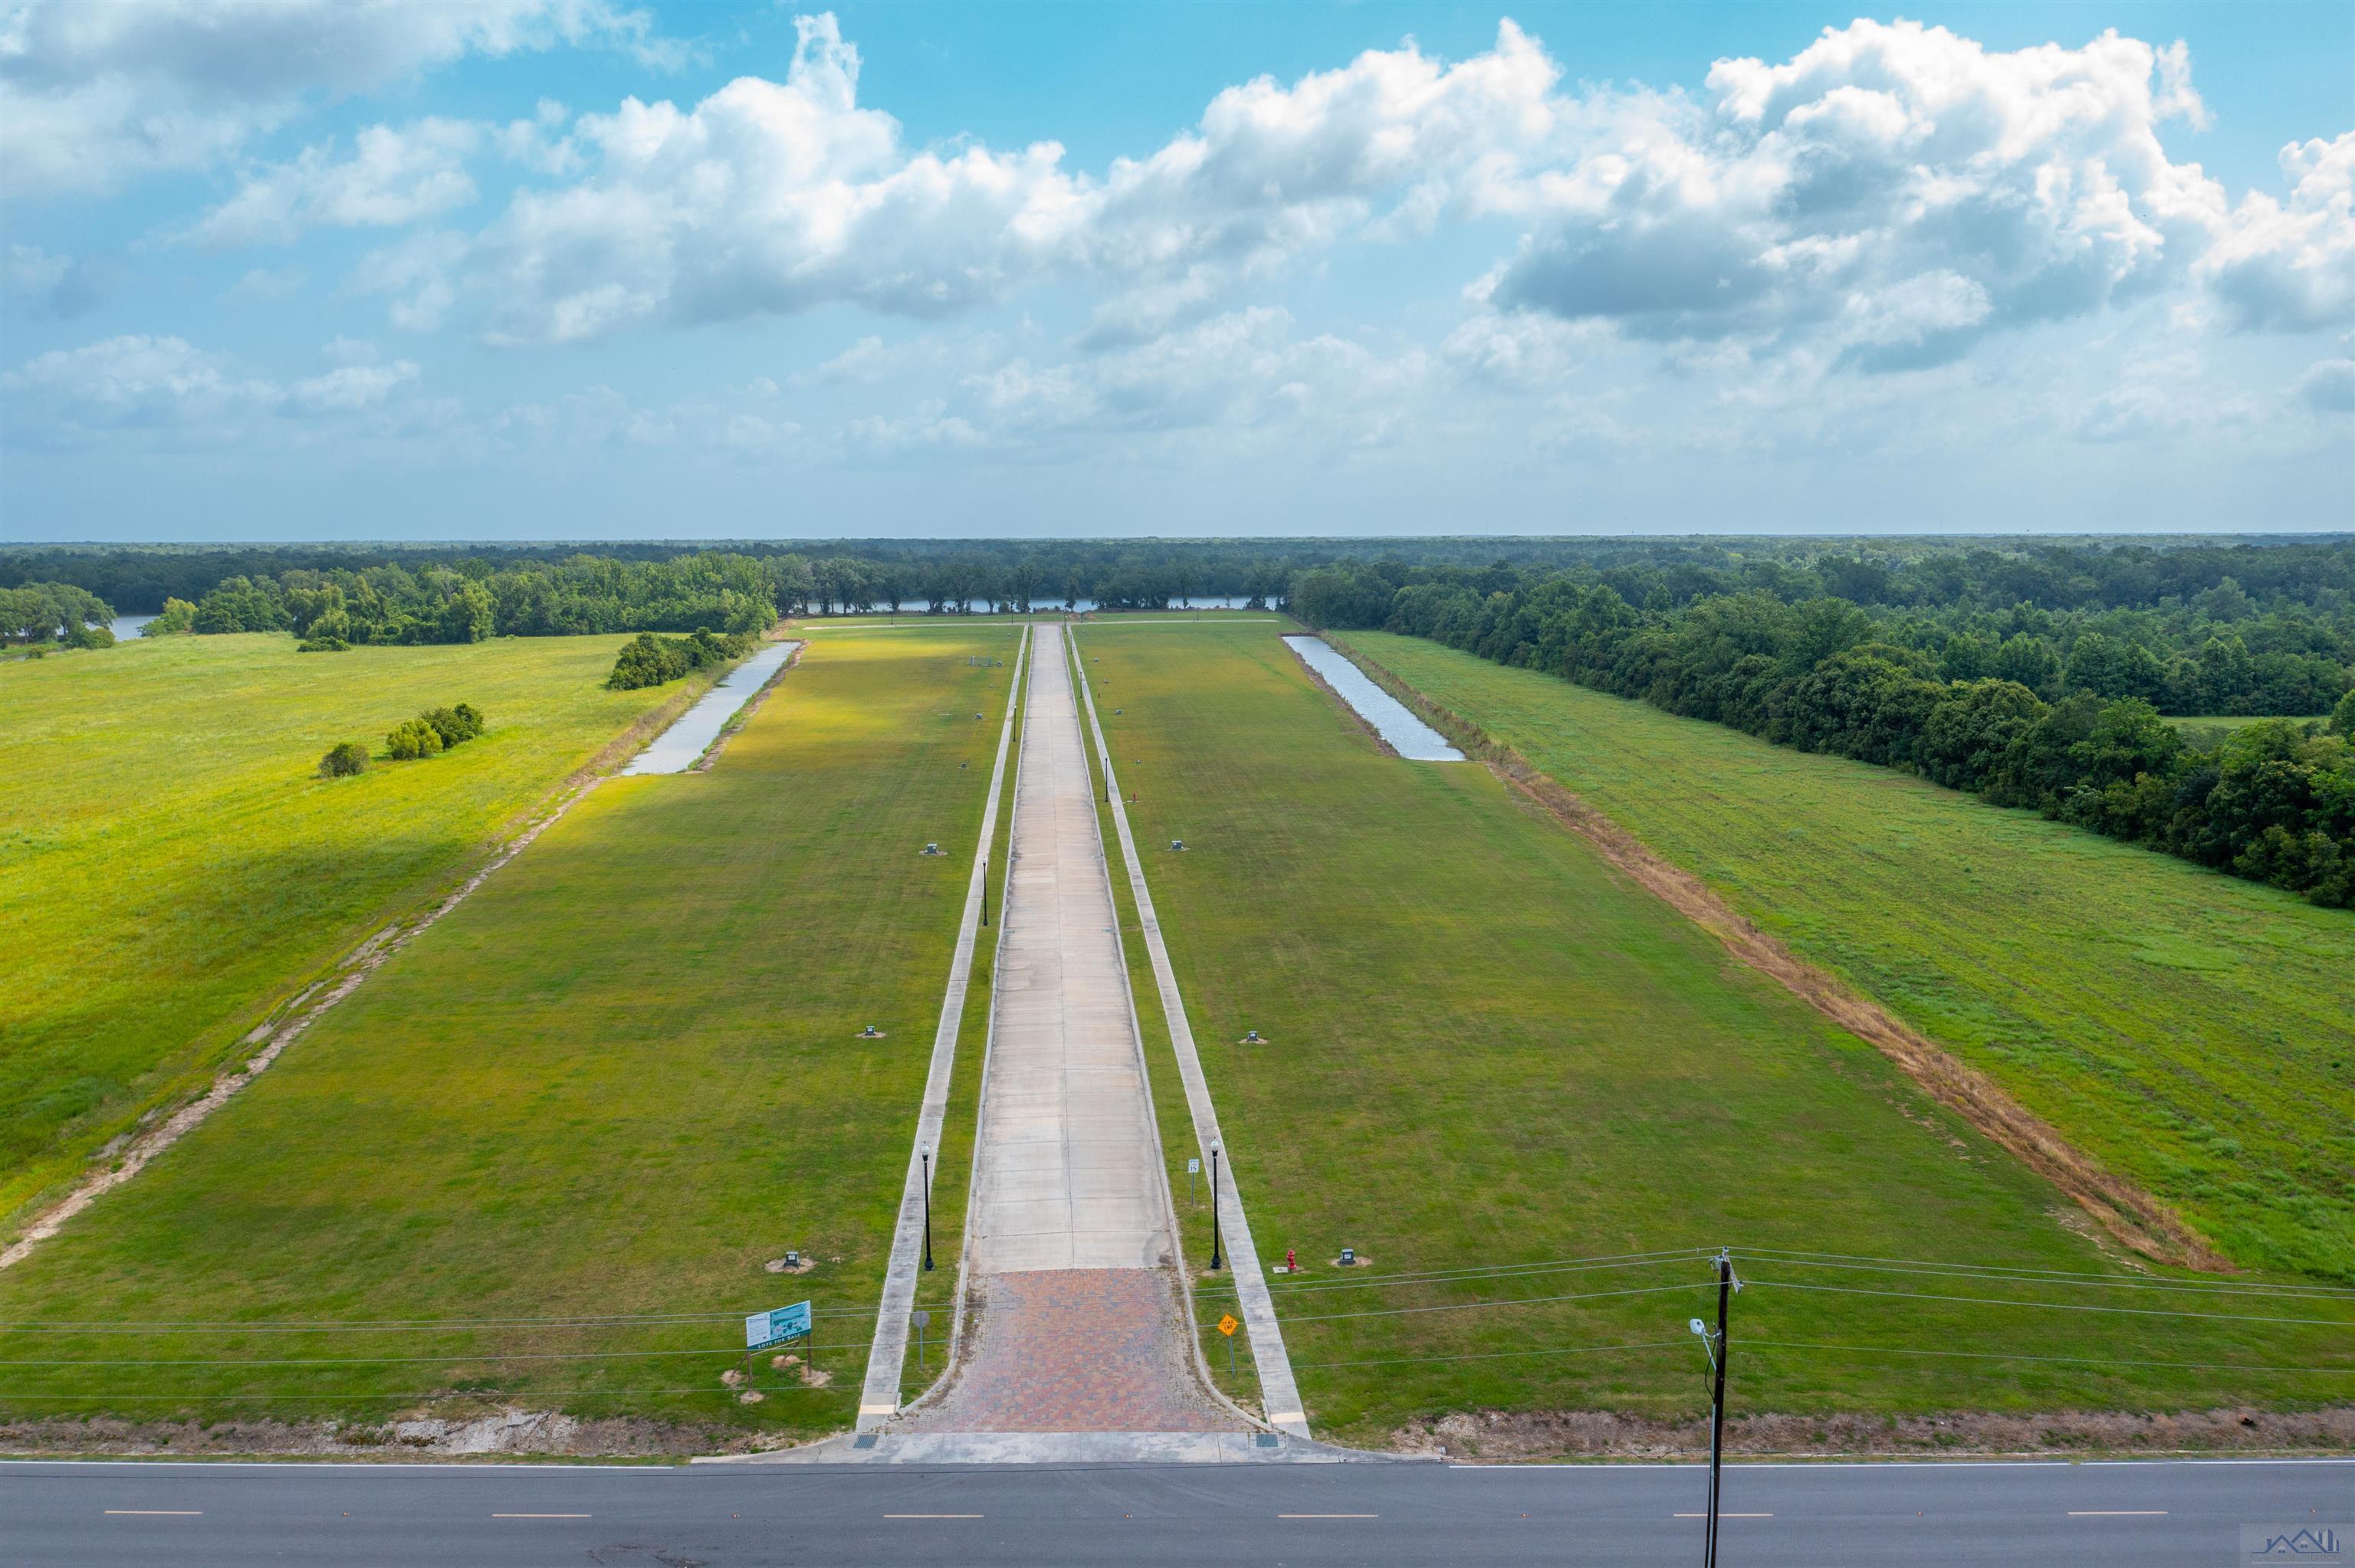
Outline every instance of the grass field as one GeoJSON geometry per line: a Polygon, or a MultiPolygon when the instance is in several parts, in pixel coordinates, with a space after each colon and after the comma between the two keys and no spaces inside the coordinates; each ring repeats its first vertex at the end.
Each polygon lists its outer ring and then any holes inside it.
{"type": "Polygon", "coordinates": [[[943,629],[819,637],[708,773],[610,780],[358,990],[214,1118],[0,1279],[0,1320],[8,1321],[0,1406],[8,1414],[377,1416],[427,1402],[459,1410],[498,1404],[800,1430],[846,1424],[858,1385],[1018,636],[1011,627],[943,629]],[[758,1363],[763,1404],[741,1405],[718,1383],[741,1347],[740,1314],[809,1297],[818,1304],[820,1389],[758,1363]],[[822,1260],[808,1277],[778,1278],[762,1266],[792,1247],[822,1260]],[[27,1324],[120,1324],[121,1331],[25,1331],[27,1324]],[[1007,658],[1004,668],[967,665],[981,652],[1007,658]]]}
{"type": "Polygon", "coordinates": [[[337,655],[298,655],[287,636],[142,639],[112,649],[0,666],[0,1222],[63,1177],[155,1102],[202,1084],[250,1026],[381,920],[417,906],[474,861],[488,842],[643,715],[680,695],[680,687],[614,694],[601,685],[622,638],[512,639],[465,646],[360,648],[337,655]],[[442,757],[332,781],[314,777],[319,756],[336,741],[357,738],[380,750],[384,731],[428,706],[461,701],[487,713],[490,732],[442,757]]]}
{"type": "MultiPolygon", "coordinates": [[[[1702,1407],[1702,1355],[1684,1324],[1714,1303],[1698,1246],[1732,1244],[1752,1285],[1736,1301],[1735,1414],[2202,1407],[2243,1400],[2296,1406],[2348,1398],[2355,1376],[2232,1368],[2347,1368],[2355,1299],[2206,1295],[2213,1282],[2137,1272],[2104,1250],[2058,1195],[1914,1089],[1877,1053],[1725,957],[1718,944],[1625,879],[1477,765],[1424,766],[1387,758],[1303,673],[1271,626],[1087,629],[1079,634],[1178,972],[1264,1260],[1295,1247],[1312,1273],[1274,1283],[1291,1356],[1320,1434],[1366,1441],[1449,1410],[1607,1410],[1684,1417],[1702,1407]],[[1345,1244],[1371,1261],[1364,1276],[1329,1266],[1345,1244]],[[1985,1265],[2091,1277],[1994,1275],[1985,1265]]],[[[1124,879],[1114,875],[1191,1264],[1208,1260],[1208,1204],[1184,1201],[1188,1129],[1124,879]]],[[[1217,1281],[1206,1281],[1199,1317],[1222,1310],[1217,1281]]]]}
{"type": "Polygon", "coordinates": [[[1353,633],[1343,638],[1442,706],[1472,720],[1680,866],[1703,876],[1740,911],[1807,959],[1838,973],[1986,1072],[2105,1163],[2168,1201],[2234,1261],[2355,1284],[2355,916],[1879,768],[1791,750],[1526,671],[1507,669],[1418,640],[1353,633]]]}

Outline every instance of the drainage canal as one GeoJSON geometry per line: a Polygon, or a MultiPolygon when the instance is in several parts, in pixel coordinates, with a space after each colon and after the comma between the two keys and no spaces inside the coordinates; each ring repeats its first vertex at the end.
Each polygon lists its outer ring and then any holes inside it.
{"type": "Polygon", "coordinates": [[[766,644],[726,676],[623,769],[623,775],[670,774],[687,770],[715,741],[730,717],[757,693],[802,644],[792,641],[766,644]]]}
{"type": "Polygon", "coordinates": [[[1289,634],[1283,640],[1404,758],[1426,761],[1464,761],[1465,755],[1390,694],[1372,683],[1359,667],[1317,637],[1289,634]]]}

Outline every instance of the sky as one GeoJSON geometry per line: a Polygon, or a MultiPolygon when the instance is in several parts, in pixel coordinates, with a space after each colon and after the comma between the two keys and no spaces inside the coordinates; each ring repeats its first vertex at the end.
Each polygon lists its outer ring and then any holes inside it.
{"type": "Polygon", "coordinates": [[[1871,14],[1806,5],[627,5],[624,0],[0,0],[0,542],[1497,534],[2303,531],[2355,528],[2355,5],[1959,4],[1871,14]]]}

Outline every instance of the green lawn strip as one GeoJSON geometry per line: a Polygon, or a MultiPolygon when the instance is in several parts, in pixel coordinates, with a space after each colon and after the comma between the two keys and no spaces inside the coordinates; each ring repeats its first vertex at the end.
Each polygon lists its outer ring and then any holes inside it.
{"type": "Polygon", "coordinates": [[[387,919],[421,908],[480,860],[487,846],[636,720],[688,694],[687,684],[616,694],[602,687],[622,638],[511,639],[462,646],[357,648],[342,654],[296,654],[291,637],[249,635],[143,640],[95,653],[10,665],[0,676],[0,1219],[80,1172],[90,1154],[155,1105],[204,1085],[255,1023],[387,919]],[[440,757],[329,781],[314,776],[320,756],[335,742],[358,739],[381,752],[385,731],[425,708],[464,701],[488,715],[489,732],[440,757]]]}
{"type": "Polygon", "coordinates": [[[968,666],[970,653],[1010,654],[1010,630],[956,627],[911,635],[833,637],[811,647],[709,773],[611,780],[328,1016],[274,1068],[173,1150],[0,1279],[0,1322],[254,1324],[250,1330],[9,1332],[0,1358],[0,1412],[377,1417],[428,1401],[456,1411],[501,1404],[805,1432],[847,1425],[853,1408],[998,725],[1010,669],[968,666]],[[741,1405],[718,1381],[741,1351],[740,1314],[808,1298],[817,1303],[819,1390],[756,1360],[761,1404],[741,1405]],[[423,1328],[271,1333],[290,1323],[421,1322],[423,1328]],[[820,1260],[800,1278],[762,1270],[790,1247],[820,1260]],[[355,1356],[432,1359],[311,1367],[265,1362],[355,1356]],[[623,1315],[678,1319],[620,1325],[562,1320],[623,1315]]]}
{"type": "MultiPolygon", "coordinates": [[[[1027,688],[1016,691],[1014,730],[989,863],[987,900],[991,927],[978,933],[939,1146],[935,1150],[932,1203],[934,1271],[920,1275],[912,1308],[931,1314],[921,1348],[912,1331],[902,1359],[902,1404],[914,1401],[947,1368],[952,1330],[959,1298],[965,1212],[969,1200],[979,1097],[993,1001],[996,945],[1009,853],[1015,785],[1022,752],[1022,718],[1027,701],[1027,688]]],[[[1008,650],[1000,676],[1013,677],[1017,657],[1008,650]]],[[[1005,712],[1002,699],[988,714],[995,719],[1005,712]]]]}
{"type": "MultiPolygon", "coordinates": [[[[2094,1273],[2133,1286],[2162,1278],[2132,1271],[2075,1232],[2081,1217],[2054,1192],[1916,1090],[1881,1056],[1749,970],[1476,765],[1421,766],[1388,758],[1305,676],[1271,626],[1174,639],[1145,628],[1090,630],[1082,641],[1140,846],[1264,1258],[1295,1248],[1310,1274],[1273,1282],[1288,1347],[1318,1432],[1374,1442],[1409,1422],[1464,1408],[1693,1415],[1703,1402],[1702,1355],[1684,1326],[1714,1300],[1700,1259],[1436,1284],[1384,1284],[1368,1276],[1607,1257],[1709,1244],[2094,1273]],[[1344,1244],[1372,1260],[1366,1277],[1331,1266],[1344,1244]]],[[[2314,1404],[2346,1398],[2348,1377],[1987,1359],[1911,1352],[2343,1368],[2355,1302],[2205,1298],[1839,1269],[1744,1260],[1760,1285],[1738,1299],[1736,1411],[1874,1413],[2314,1404]],[[2105,1305],[2114,1298],[2149,1308],[2327,1319],[2327,1328],[1991,1306],[2005,1299],[2105,1305]],[[1913,1299],[1798,1289],[1806,1286],[1913,1292],[1913,1299]]],[[[1166,1140],[1182,1182],[1182,1107],[1165,1081],[1166,1035],[1148,1019],[1166,1140]]],[[[1152,988],[1140,947],[1129,947],[1141,1012],[1152,988]]],[[[1186,1245],[1207,1255],[1207,1225],[1189,1209],[1186,1245]]]]}
{"type": "Polygon", "coordinates": [[[1406,638],[1352,633],[1335,640],[1369,655],[1432,701],[1477,725],[1679,865],[1703,877],[1740,911],[1809,960],[1837,973],[1983,1070],[2094,1156],[2169,1202],[2236,1262],[2355,1281],[2355,916],[1884,769],[1774,747],[1748,736],[1406,638]]]}

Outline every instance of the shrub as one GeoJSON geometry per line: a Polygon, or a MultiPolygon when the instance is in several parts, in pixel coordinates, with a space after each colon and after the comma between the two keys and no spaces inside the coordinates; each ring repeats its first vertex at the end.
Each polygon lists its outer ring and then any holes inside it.
{"type": "Polygon", "coordinates": [[[345,652],[350,650],[351,644],[341,637],[328,636],[311,636],[297,643],[295,651],[304,652],[345,652]]]}
{"type": "Polygon", "coordinates": [[[421,721],[432,727],[446,748],[479,736],[483,731],[485,722],[481,714],[470,705],[462,703],[453,707],[444,706],[428,710],[421,715],[421,721]]]}
{"type": "Polygon", "coordinates": [[[440,754],[445,747],[438,731],[423,718],[407,720],[389,732],[386,738],[388,756],[394,760],[414,760],[440,754]]]}
{"type": "Polygon", "coordinates": [[[707,629],[700,629],[687,638],[665,638],[643,631],[623,647],[605,684],[611,689],[626,690],[666,683],[681,677],[690,670],[730,661],[750,651],[758,639],[749,633],[716,635],[707,629]]]}
{"type": "Polygon", "coordinates": [[[366,747],[358,742],[346,741],[336,745],[323,757],[318,768],[319,775],[324,778],[347,777],[366,771],[369,762],[369,755],[366,747]]]}
{"type": "Polygon", "coordinates": [[[162,612],[142,629],[142,635],[149,637],[188,633],[192,631],[196,607],[191,601],[182,599],[166,597],[162,612]]]}

